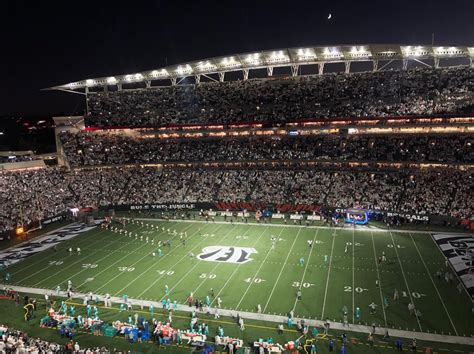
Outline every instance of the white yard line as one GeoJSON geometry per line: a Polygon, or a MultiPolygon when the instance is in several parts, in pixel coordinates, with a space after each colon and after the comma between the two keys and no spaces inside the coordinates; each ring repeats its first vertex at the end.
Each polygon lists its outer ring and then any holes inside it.
{"type": "MultiPolygon", "coordinates": [[[[119,273],[110,279],[100,287],[96,290],[96,292],[103,287],[123,274],[124,273],[120,272],[119,273]]],[[[126,266],[128,267],[132,267],[142,260],[147,257],[150,257],[150,253],[148,253],[130,265],[126,266]]],[[[143,273],[138,276],[131,282],[127,284],[127,286],[119,290],[115,295],[119,294],[125,288],[129,286],[133,283],[145,273],[143,273]]],[[[175,247],[166,255],[162,257],[164,258],[173,252],[178,247],[175,247]]],[[[168,239],[170,240],[174,240],[173,239],[178,236],[178,233],[172,237],[168,239]]],[[[187,227],[183,230],[186,230],[193,225],[187,227]]],[[[129,256],[129,255],[130,254],[126,255],[129,256]]],[[[160,261],[159,259],[158,262],[160,261]]]]}
{"type": "MultiPolygon", "coordinates": [[[[268,257],[272,252],[272,248],[270,248],[267,252],[267,253],[264,259],[261,263],[259,267],[253,277],[251,277],[249,284],[246,289],[239,302],[235,307],[235,310],[239,310],[238,309],[249,290],[254,282],[254,281],[261,269],[265,263],[268,257]]],[[[263,234],[269,228],[265,228],[263,233],[260,236],[259,239],[263,234]]],[[[280,236],[283,230],[284,229],[281,229],[279,234],[278,237],[280,236]]]]}
{"type": "Polygon", "coordinates": [[[448,311],[446,306],[436,285],[426,264],[419,250],[411,233],[410,232],[410,236],[419,256],[431,281],[441,302],[446,313],[453,328],[456,335],[458,335],[457,329],[456,328],[448,311]]]}
{"type": "MultiPolygon", "coordinates": [[[[322,311],[321,320],[324,320],[325,307],[329,282],[331,267],[332,263],[334,246],[335,240],[335,234],[332,234],[331,234],[333,238],[332,243],[331,251],[328,269],[327,279],[326,284],[324,297],[322,311]]],[[[334,231],[336,234],[336,229],[334,229],[334,231]]]]}
{"type": "MultiPolygon", "coordinates": [[[[224,284],[221,289],[214,298],[211,302],[211,306],[213,304],[222,292],[226,287],[227,285],[231,280],[235,274],[239,269],[239,267],[243,264],[238,264],[235,268],[231,275],[229,276],[227,280],[224,284]]],[[[265,228],[264,230],[259,237],[256,243],[254,244],[256,245],[261,237],[265,232],[268,228],[265,228]]],[[[281,231],[280,234],[281,236],[281,231]]]]}
{"type": "Polygon", "coordinates": [[[379,288],[381,303],[382,308],[383,312],[385,327],[387,327],[387,321],[384,303],[383,298],[382,289],[382,285],[379,271],[378,262],[375,245],[373,234],[371,231],[371,236],[372,240],[374,255],[378,281],[379,281],[379,288]]]}
{"type": "Polygon", "coordinates": [[[288,253],[284,263],[280,271],[276,281],[269,296],[262,312],[265,313],[267,307],[270,301],[278,283],[282,273],[285,267],[292,250],[300,233],[302,228],[300,226],[300,228],[296,236],[288,253]]]}
{"type": "MultiPolygon", "coordinates": [[[[163,274],[154,281],[144,290],[137,296],[139,297],[141,296],[152,287],[161,279],[166,275],[164,274],[163,274]]],[[[174,268],[174,267],[184,259],[189,257],[188,253],[186,255],[182,257],[174,264],[167,270],[170,270],[174,268]]],[[[202,238],[196,245],[191,248],[192,251],[196,248],[203,242],[204,238],[202,238]]],[[[195,234],[195,233],[199,231],[199,228],[198,230],[194,232],[191,236],[195,234]]],[[[213,232],[217,232],[217,231],[220,227],[219,225],[219,227],[213,232]]],[[[181,283],[182,277],[179,282],[177,283],[181,283]]],[[[226,235],[230,232],[229,230],[229,232],[225,234],[226,235]]],[[[173,288],[169,291],[173,290],[174,286],[173,288]]],[[[226,237],[225,235],[223,239],[226,237]]],[[[120,289],[123,290],[124,288],[120,289]]],[[[193,268],[194,269],[195,265],[193,268]]]]}
{"type": "MultiPolygon", "coordinates": [[[[420,341],[456,344],[470,346],[474,346],[474,339],[471,337],[465,337],[453,336],[421,332],[414,332],[402,330],[391,329],[390,334],[392,338],[400,337],[410,339],[415,338],[420,341]]],[[[264,314],[260,314],[249,312],[239,312],[240,316],[247,319],[259,321],[263,321],[277,323],[284,323],[288,317],[283,316],[264,314]]],[[[373,329],[370,326],[360,325],[352,325],[349,329],[344,327],[342,323],[336,322],[331,322],[331,328],[334,330],[344,331],[354,333],[364,333],[365,335],[373,329]]],[[[42,289],[17,286],[6,284],[0,284],[0,288],[9,287],[19,292],[29,294],[38,294],[42,295],[51,293],[46,289],[42,289]]],[[[146,301],[130,298],[127,300],[134,306],[143,306],[148,307],[153,304],[156,310],[161,304],[156,301],[146,301]]],[[[304,319],[308,326],[322,328],[324,324],[323,320],[304,319]]],[[[226,316],[230,319],[236,315],[234,310],[220,309],[221,316],[226,316]]],[[[178,304],[178,311],[189,313],[196,310],[185,305],[178,304]]],[[[87,294],[75,293],[72,298],[81,300],[87,294]]],[[[116,297],[112,297],[111,301],[115,304],[123,302],[121,298],[116,297]]],[[[79,306],[83,306],[81,301],[74,303],[72,299],[67,303],[79,306]]],[[[384,335],[377,327],[376,334],[384,335]]],[[[302,319],[297,317],[293,320],[296,322],[302,319]]],[[[93,294],[94,297],[101,294],[93,294]]],[[[99,305],[98,308],[104,308],[99,305]]],[[[117,307],[114,308],[117,312],[117,307]]]]}
{"type": "MultiPolygon", "coordinates": [[[[191,274],[194,269],[203,261],[199,259],[195,262],[194,266],[187,271],[180,279],[169,291],[170,292],[176,288],[189,274],[191,274]]],[[[230,233],[234,230],[236,226],[234,224],[233,227],[227,232],[224,235],[220,240],[221,241],[222,241],[227,238],[230,233]]],[[[147,288],[141,295],[154,285],[157,281],[161,279],[161,277],[160,277],[147,288]]],[[[170,269],[174,268],[177,264],[181,262],[181,260],[185,258],[187,256],[185,256],[173,265],[170,269]]],[[[204,279],[200,284],[197,289],[193,290],[193,294],[196,292],[206,279],[204,279]]],[[[213,267],[210,272],[214,271],[220,263],[219,263],[213,267]]],[[[202,240],[193,248],[193,249],[197,247],[201,244],[202,240]]],[[[166,296],[162,296],[159,301],[161,301],[166,296]]],[[[250,227],[248,230],[244,232],[244,236],[246,232],[250,230],[250,227]]],[[[235,242],[238,243],[238,241],[235,242]]]]}
{"type": "MultiPolygon", "coordinates": [[[[458,275],[456,271],[452,265],[451,262],[448,261],[449,266],[452,272],[453,272],[460,283],[463,284],[463,288],[470,301],[474,304],[474,301],[464,283],[458,275]]],[[[441,254],[444,259],[446,259],[446,257],[443,252],[442,250],[434,239],[432,234],[430,234],[430,237],[432,241],[435,245],[438,250],[441,254]]],[[[435,232],[441,234],[444,232],[435,232]]],[[[456,234],[451,232],[448,234],[456,234]]]]}
{"type": "MultiPolygon", "coordinates": [[[[225,284],[224,285],[211,302],[211,305],[218,296],[219,298],[220,293],[222,292],[224,288],[239,268],[241,264],[242,263],[235,265],[235,268],[231,275],[228,278],[225,284]]],[[[257,247],[256,246],[263,235],[267,230],[269,228],[265,228],[263,232],[260,235],[255,242],[254,241],[253,247],[257,247]]],[[[200,284],[193,292],[194,293],[202,286],[207,279],[203,279],[203,280],[200,284]]],[[[222,263],[218,263],[212,270],[213,271],[222,263]]],[[[248,229],[247,231],[243,234],[247,233],[248,229]]]]}
{"type": "Polygon", "coordinates": [[[355,232],[353,227],[352,238],[352,322],[354,325],[355,321],[355,232]]]}
{"type": "MultiPolygon", "coordinates": [[[[96,274],[94,274],[94,278],[95,277],[101,274],[119,262],[128,257],[136,252],[140,250],[145,246],[148,244],[144,243],[131,252],[127,253],[126,255],[122,257],[118,260],[114,262],[110,265],[96,274]]],[[[125,246],[129,246],[131,242],[124,242],[124,245],[120,247],[116,250],[111,253],[112,254],[120,250],[125,246]]],[[[133,231],[133,232],[138,233],[141,229],[145,227],[146,226],[140,226],[133,231]]],[[[82,272],[83,271],[80,271],[69,278],[72,278],[76,276],[82,272]]],[[[88,282],[86,281],[77,286],[78,288],[88,282]]],[[[104,257],[102,258],[97,262],[100,262],[109,256],[104,257]]],[[[114,242],[118,242],[116,243],[122,242],[114,240],[114,242]]]]}
{"type": "MultiPolygon", "coordinates": [[[[12,273],[12,275],[19,274],[17,273],[22,272],[38,264],[43,262],[47,259],[52,258],[58,255],[58,253],[54,253],[46,257],[42,257],[40,260],[33,262],[33,263],[20,268],[17,272],[12,273]]],[[[74,246],[76,246],[85,242],[89,242],[90,241],[87,237],[87,239],[82,239],[74,246]]],[[[69,254],[67,252],[65,256],[60,258],[59,260],[64,260],[68,258],[69,254]]],[[[70,239],[62,241],[59,243],[67,242],[75,239],[76,237],[70,239]]],[[[27,257],[26,259],[14,264],[19,264],[24,261],[28,259],[27,257]]],[[[97,235],[97,236],[101,234],[104,230],[101,230],[97,235]]],[[[43,251],[39,253],[36,255],[42,254],[45,252],[43,251]]],[[[96,241],[91,244],[94,244],[99,241],[96,241]]],[[[43,237],[47,235],[47,234],[44,235],[40,237],[43,237]]],[[[69,225],[65,227],[69,227],[72,225],[69,225]]],[[[76,236],[81,236],[81,234],[80,234],[76,236]]],[[[93,230],[93,229],[89,231],[86,232],[89,232],[93,230]]],[[[65,253],[67,250],[64,250],[65,253]]],[[[41,269],[44,270],[44,268],[41,269]]]]}
{"type": "MultiPolygon", "coordinates": [[[[401,261],[398,253],[397,246],[394,241],[393,236],[391,230],[389,233],[392,241],[393,247],[395,251],[402,273],[408,292],[409,297],[412,304],[415,305],[415,310],[416,312],[416,307],[415,303],[411,294],[411,291],[409,287],[401,261]]],[[[420,322],[418,316],[415,315],[417,322],[419,326],[420,331],[422,331],[421,323],[420,322]]]]}
{"type": "MultiPolygon", "coordinates": [[[[317,238],[318,232],[319,234],[319,229],[317,229],[315,235],[313,239],[313,243],[311,246],[307,262],[305,266],[303,274],[300,282],[299,289],[301,291],[304,280],[305,275],[309,264],[312,253],[312,251],[315,246],[315,242],[317,238]]],[[[294,305],[292,310],[294,311],[296,307],[298,299],[295,296],[295,300],[294,305]]]]}
{"type": "MultiPolygon", "coordinates": [[[[369,231],[376,232],[382,232],[413,233],[427,234],[438,233],[443,233],[440,231],[433,231],[415,230],[393,229],[371,228],[364,228],[360,226],[354,230],[358,232],[365,232],[369,231]]],[[[303,227],[302,225],[282,224],[276,223],[272,224],[272,223],[267,224],[263,223],[249,222],[247,223],[234,221],[233,224],[240,225],[249,225],[271,227],[298,228],[303,227]]],[[[209,223],[203,220],[172,220],[176,222],[189,223],[209,223]]],[[[322,229],[327,229],[334,230],[334,227],[328,226],[324,226],[311,225],[307,226],[303,226],[311,229],[315,228],[322,229]]],[[[449,232],[450,234],[467,235],[472,235],[468,232],[449,232]]],[[[215,221],[211,223],[218,224],[230,224],[230,222],[222,221],[215,221]]],[[[161,219],[142,218],[138,218],[135,220],[144,220],[155,221],[161,219]]],[[[338,228],[339,230],[343,229],[347,230],[350,226],[344,226],[346,227],[338,228]]]]}
{"type": "MultiPolygon", "coordinates": [[[[111,264],[104,269],[99,272],[100,273],[94,274],[94,278],[105,272],[105,271],[109,269],[116,264],[120,262],[124,259],[128,257],[136,252],[140,250],[145,246],[149,244],[146,243],[143,243],[141,246],[137,247],[134,251],[127,253],[127,254],[111,264]]],[[[87,281],[85,281],[76,287],[78,287],[78,288],[87,283],[87,281]]],[[[126,243],[125,245],[116,250],[116,251],[120,250],[122,247],[131,245],[129,244],[131,243],[126,243]]],[[[75,277],[78,273],[71,277],[75,277]]],[[[103,260],[103,258],[99,261],[99,262],[103,260]]],[[[137,232],[140,228],[136,230],[137,232]]]]}
{"type": "Polygon", "coordinates": [[[45,237],[63,229],[70,227],[74,225],[80,225],[80,223],[78,223],[71,221],[69,224],[61,226],[31,238],[25,240],[21,242],[0,250],[0,254],[5,252],[9,252],[17,248],[21,248],[22,247],[26,244],[30,242],[34,243],[39,241],[45,237]]]}
{"type": "MultiPolygon", "coordinates": [[[[88,255],[84,258],[80,258],[80,259],[71,263],[65,267],[61,268],[60,271],[61,272],[72,267],[73,266],[79,263],[84,262],[84,260],[89,258],[93,255],[100,251],[101,251],[101,249],[97,249],[97,250],[88,255]]],[[[45,268],[43,268],[31,274],[25,278],[22,278],[21,281],[22,282],[49,268],[56,267],[55,265],[50,265],[45,268]]],[[[40,284],[44,281],[56,275],[58,273],[56,272],[52,272],[54,273],[47,277],[40,280],[40,281],[33,285],[33,287],[35,287],[39,284],[40,284]]],[[[93,241],[92,245],[98,243],[103,242],[103,240],[98,240],[94,242],[93,241]]],[[[107,244],[111,244],[115,241],[112,240],[111,241],[107,241],[106,240],[107,244]]],[[[120,238],[126,237],[124,236],[120,236],[120,238]]]]}

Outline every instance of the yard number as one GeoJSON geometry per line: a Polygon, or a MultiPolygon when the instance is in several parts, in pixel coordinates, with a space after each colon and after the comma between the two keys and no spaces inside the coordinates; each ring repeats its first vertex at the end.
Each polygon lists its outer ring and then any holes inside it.
{"type": "MultiPolygon", "coordinates": [[[[301,286],[304,288],[308,288],[315,285],[315,284],[304,282],[306,283],[302,283],[301,286]]],[[[300,282],[296,281],[295,280],[292,284],[292,286],[298,288],[300,287],[300,282]]]]}
{"type": "MultiPolygon", "coordinates": [[[[358,246],[363,246],[363,244],[358,243],[360,242],[356,242],[355,241],[354,246],[360,247],[358,246]]],[[[346,242],[346,245],[351,246],[352,246],[352,242],[346,242]]]]}
{"type": "Polygon", "coordinates": [[[216,278],[216,274],[209,273],[211,274],[205,273],[203,273],[198,277],[202,279],[208,278],[206,279],[214,279],[216,278]]]}
{"type": "Polygon", "coordinates": [[[118,267],[118,270],[122,272],[131,272],[135,270],[135,268],[133,267],[118,267]]]}
{"type": "MultiPolygon", "coordinates": [[[[360,287],[356,287],[354,290],[358,293],[361,293],[368,290],[369,289],[365,289],[360,287]]],[[[350,286],[344,286],[344,292],[352,292],[352,287],[350,286]]]]}
{"type": "Polygon", "coordinates": [[[174,272],[173,270],[167,270],[169,271],[163,270],[157,270],[157,271],[159,275],[164,275],[171,276],[175,273],[174,272]]]}
{"type": "Polygon", "coordinates": [[[58,266],[63,264],[63,261],[49,261],[49,265],[51,266],[52,265],[56,265],[58,266]]]}
{"type": "MultiPolygon", "coordinates": [[[[416,292],[412,292],[411,294],[413,298],[420,299],[422,297],[426,296],[426,294],[416,292]]],[[[406,291],[403,291],[401,292],[403,297],[408,297],[408,295],[406,291]]]]}
{"type": "Polygon", "coordinates": [[[266,280],[259,278],[252,278],[248,277],[250,278],[246,278],[244,281],[248,283],[253,283],[257,284],[262,282],[266,280]]]}
{"type": "Polygon", "coordinates": [[[248,239],[248,236],[237,235],[236,238],[237,239],[248,239]]]}
{"type": "Polygon", "coordinates": [[[82,268],[89,269],[97,268],[98,265],[96,264],[82,264],[82,268]]]}
{"type": "MultiPolygon", "coordinates": [[[[395,246],[399,249],[401,249],[406,248],[398,244],[395,246]]],[[[390,248],[394,248],[394,245],[392,244],[387,244],[387,247],[390,248]]]]}
{"type": "Polygon", "coordinates": [[[215,234],[210,234],[206,233],[201,235],[204,237],[215,237],[215,234]]]}

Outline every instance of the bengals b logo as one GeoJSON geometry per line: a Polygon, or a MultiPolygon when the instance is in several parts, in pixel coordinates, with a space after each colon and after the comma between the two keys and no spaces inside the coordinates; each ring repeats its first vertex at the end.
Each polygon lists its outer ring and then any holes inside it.
{"type": "Polygon", "coordinates": [[[197,255],[197,258],[203,261],[221,262],[242,264],[252,260],[249,256],[253,253],[258,253],[254,248],[239,247],[223,246],[208,246],[210,247],[205,247],[199,255],[197,255]]]}

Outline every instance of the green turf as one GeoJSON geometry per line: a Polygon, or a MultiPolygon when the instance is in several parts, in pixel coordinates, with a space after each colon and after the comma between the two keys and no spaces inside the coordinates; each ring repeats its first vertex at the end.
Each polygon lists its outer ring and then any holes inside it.
{"type": "MultiPolygon", "coordinates": [[[[362,311],[361,323],[376,323],[384,326],[418,331],[471,336],[474,328],[471,301],[465,293],[459,293],[454,285],[436,279],[434,273],[439,269],[445,270],[444,258],[428,234],[418,233],[375,232],[344,229],[293,227],[169,221],[147,221],[147,223],[187,232],[188,240],[186,246],[181,245],[177,235],[172,241],[172,248],[164,247],[164,256],[160,258],[150,256],[158,247],[139,240],[98,228],[61,244],[58,252],[48,250],[11,266],[12,284],[41,288],[54,289],[60,284],[64,291],[68,279],[82,292],[89,291],[120,296],[125,293],[131,298],[158,300],[163,299],[165,285],[169,286],[171,299],[183,304],[191,291],[198,298],[204,298],[212,287],[223,300],[222,307],[256,312],[257,303],[261,305],[263,312],[273,314],[285,314],[294,308],[295,316],[342,321],[342,308],[347,305],[350,323],[358,322],[354,317],[354,307],[360,307],[362,311]],[[189,253],[199,254],[204,247],[213,245],[255,248],[259,252],[250,256],[251,261],[240,265],[202,261],[190,258],[189,253]],[[410,300],[423,312],[419,324],[414,316],[409,316],[407,306],[410,300]],[[279,235],[282,239],[272,251],[270,235],[279,235]],[[70,247],[83,249],[81,255],[69,255],[66,250],[70,247]],[[384,251],[389,261],[378,266],[377,259],[384,251]],[[373,302],[378,305],[376,314],[370,314],[368,305],[373,302]],[[302,285],[302,301],[296,301],[296,290],[302,285]],[[382,297],[389,298],[389,307],[383,310],[382,297]],[[401,296],[397,302],[392,300],[395,287],[401,296]],[[332,256],[328,265],[324,261],[324,255],[332,256]],[[313,248],[308,247],[308,239],[316,242],[313,248]],[[305,259],[305,266],[298,264],[301,257],[305,259]],[[376,288],[376,278],[381,284],[376,288]]],[[[167,233],[153,231],[142,226],[127,224],[126,229],[157,241],[171,238],[167,233]]]]}
{"type": "MultiPolygon", "coordinates": [[[[301,335],[294,329],[285,328],[283,334],[277,334],[275,323],[247,320],[245,331],[241,331],[236,324],[235,319],[223,317],[217,320],[212,316],[200,315],[198,320],[208,324],[210,333],[209,343],[212,343],[212,338],[216,332],[219,325],[223,326],[226,336],[243,339],[245,346],[251,346],[254,341],[260,338],[265,339],[272,338],[275,343],[283,344],[297,339],[301,335]]],[[[0,300],[0,312],[2,316],[1,323],[16,329],[27,331],[28,335],[63,344],[67,342],[59,336],[57,329],[39,328],[39,319],[45,312],[44,302],[40,297],[36,316],[28,323],[23,320],[23,310],[21,306],[15,306],[12,300],[0,300]]],[[[121,351],[130,351],[136,353],[150,353],[157,352],[158,346],[152,342],[130,344],[122,337],[116,337],[112,338],[94,335],[78,330],[74,339],[78,341],[82,347],[99,347],[104,346],[121,351]]],[[[384,339],[376,335],[374,347],[368,346],[366,334],[348,333],[347,352],[354,354],[377,353],[386,354],[395,352],[394,345],[395,337],[384,339]]],[[[109,323],[116,320],[127,321],[128,316],[137,313],[143,316],[146,320],[151,321],[152,317],[146,309],[142,310],[136,309],[132,312],[120,312],[117,306],[110,308],[99,306],[100,318],[109,323]]],[[[418,352],[423,353],[426,347],[433,348],[434,354],[467,353],[473,349],[466,346],[418,341],[418,352]]],[[[318,349],[317,353],[328,353],[328,340],[332,338],[335,342],[336,353],[341,346],[341,331],[330,330],[329,336],[319,335],[315,338],[308,334],[303,343],[314,341],[318,349]]],[[[173,327],[178,328],[187,328],[189,324],[190,314],[178,311],[173,317],[173,327]]],[[[184,353],[191,352],[190,348],[185,345],[160,346],[160,351],[172,353],[184,353]]],[[[167,312],[157,308],[153,317],[160,321],[167,320],[167,312]]],[[[82,303],[75,303],[77,314],[86,315],[86,311],[82,303]]],[[[217,348],[216,353],[226,353],[222,348],[217,348]]],[[[405,345],[408,346],[410,340],[404,340],[405,345]]],[[[241,350],[238,354],[243,354],[241,350]]]]}

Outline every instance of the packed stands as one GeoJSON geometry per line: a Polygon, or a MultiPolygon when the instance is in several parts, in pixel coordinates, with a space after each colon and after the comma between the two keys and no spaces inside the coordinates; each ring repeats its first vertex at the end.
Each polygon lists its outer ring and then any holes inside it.
{"type": "Polygon", "coordinates": [[[195,85],[181,85],[169,87],[90,93],[88,97],[88,113],[85,125],[93,127],[129,126],[133,127],[146,126],[180,125],[197,123],[206,124],[261,121],[275,123],[304,119],[354,117],[454,114],[473,111],[474,69],[464,67],[438,69],[417,69],[405,71],[383,71],[346,74],[342,73],[303,77],[265,80],[253,80],[195,85]]]}
{"type": "Polygon", "coordinates": [[[169,140],[151,139],[137,139],[127,135],[103,134],[82,131],[76,134],[65,132],[61,135],[61,140],[71,167],[145,163],[193,161],[245,161],[268,160],[332,160],[436,162],[441,163],[474,163],[473,137],[469,135],[395,135],[391,136],[381,135],[372,136],[364,135],[341,136],[336,134],[305,137],[295,137],[287,136],[270,138],[266,137],[245,138],[169,140]]]}
{"type": "Polygon", "coordinates": [[[440,172],[435,170],[412,172],[379,172],[282,170],[159,170],[153,167],[114,167],[102,169],[62,170],[58,168],[47,168],[39,170],[1,173],[0,231],[12,230],[22,218],[25,223],[59,214],[73,207],[100,207],[136,204],[213,202],[224,201],[250,201],[264,203],[312,204],[331,207],[360,207],[381,210],[398,211],[417,214],[445,215],[468,219],[472,214],[471,192],[474,188],[472,171],[447,170],[440,172]]]}

